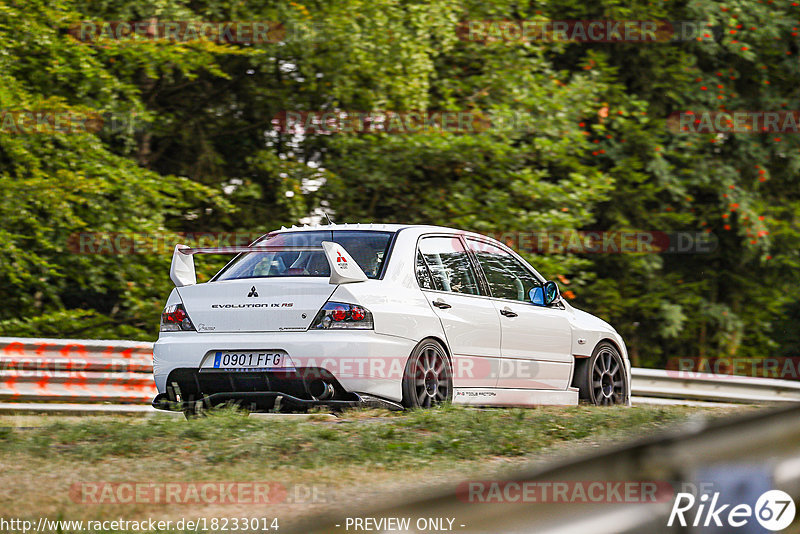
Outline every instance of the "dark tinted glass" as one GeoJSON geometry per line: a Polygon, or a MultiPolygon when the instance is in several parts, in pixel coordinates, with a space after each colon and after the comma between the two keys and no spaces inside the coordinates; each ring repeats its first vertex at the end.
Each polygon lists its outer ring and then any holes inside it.
{"type": "Polygon", "coordinates": [[[423,289],[434,289],[433,281],[424,260],[422,254],[418,251],[416,259],[416,275],[419,286],[423,289]]]}
{"type": "Polygon", "coordinates": [[[528,302],[530,289],[541,285],[538,279],[513,256],[500,248],[485,242],[471,239],[467,239],[468,245],[477,258],[489,285],[493,297],[528,302]]]}
{"type": "Polygon", "coordinates": [[[476,274],[473,268],[466,251],[457,237],[430,237],[420,240],[419,249],[432,276],[433,288],[442,291],[471,294],[479,294],[476,274]]]}
{"type": "MultiPolygon", "coordinates": [[[[338,242],[350,255],[369,278],[376,278],[380,275],[382,267],[388,259],[388,247],[393,233],[372,231],[303,231],[272,234],[258,241],[256,245],[264,245],[286,247],[320,247],[323,240],[338,242]]],[[[330,277],[330,268],[322,249],[311,251],[284,251],[250,252],[239,255],[217,275],[216,280],[297,276],[310,277],[330,277]]]]}

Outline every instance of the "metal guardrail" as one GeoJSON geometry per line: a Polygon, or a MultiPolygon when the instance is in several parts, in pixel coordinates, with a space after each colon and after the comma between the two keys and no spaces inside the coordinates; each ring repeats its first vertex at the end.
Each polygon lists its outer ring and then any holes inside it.
{"type": "Polygon", "coordinates": [[[33,339],[0,337],[0,400],[15,401],[50,401],[90,403],[97,402],[132,403],[150,403],[156,392],[152,374],[152,343],[131,341],[106,340],[33,339]]]}
{"type": "Polygon", "coordinates": [[[641,397],[721,402],[759,403],[770,402],[800,401],[800,381],[758,378],[742,376],[701,373],[686,371],[632,368],[632,389],[633,395],[641,397]]]}
{"type": "MultiPolygon", "coordinates": [[[[753,509],[758,497],[769,489],[783,490],[796,501],[800,497],[800,405],[795,403],[778,409],[758,410],[747,415],[730,417],[717,421],[694,420],[675,430],[625,444],[605,448],[599,452],[592,446],[576,457],[542,467],[541,463],[492,475],[481,474],[476,479],[519,488],[560,483],[586,486],[595,482],[654,483],[667,485],[671,490],[658,499],[624,502],[611,498],[603,502],[588,502],[578,499],[542,499],[542,493],[531,492],[529,498],[504,498],[503,492],[485,501],[471,499],[463,487],[476,480],[457,482],[409,491],[405,501],[394,496],[377,502],[385,503],[318,516],[290,527],[288,531],[309,534],[338,534],[345,532],[348,518],[370,518],[374,524],[384,519],[411,518],[411,526],[420,518],[452,518],[456,526],[452,531],[468,533],[491,533],[574,534],[588,532],[595,534],[647,534],[765,532],[751,515],[747,528],[710,528],[693,526],[699,507],[686,512],[687,526],[667,526],[678,493],[691,492],[699,504],[704,493],[709,502],[716,491],[721,495],[720,504],[727,502],[747,504],[753,509]]],[[[414,529],[403,532],[425,532],[414,529]]]]}
{"type": "MultiPolygon", "coordinates": [[[[17,338],[0,337],[0,400],[20,402],[29,401],[144,403],[149,404],[156,392],[152,376],[152,343],[132,341],[17,338]]],[[[632,393],[634,397],[660,399],[665,401],[731,402],[750,403],[792,401],[800,401],[800,381],[794,381],[696,373],[687,371],[672,371],[632,368],[632,393]]]]}

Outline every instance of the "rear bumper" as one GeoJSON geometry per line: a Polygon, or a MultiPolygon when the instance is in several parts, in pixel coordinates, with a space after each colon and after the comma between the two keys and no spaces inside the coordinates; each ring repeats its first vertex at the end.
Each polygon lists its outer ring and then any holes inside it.
{"type": "MultiPolygon", "coordinates": [[[[204,378],[219,374],[223,380],[228,374],[199,371],[205,358],[216,351],[257,350],[283,350],[289,355],[296,369],[321,369],[335,379],[344,393],[358,393],[399,402],[402,398],[402,376],[408,357],[416,344],[414,340],[367,331],[321,331],[219,334],[188,332],[164,332],[154,346],[154,378],[159,393],[167,393],[168,379],[172,373],[193,372],[204,378]]],[[[198,385],[198,392],[204,395],[250,391],[254,393],[283,393],[303,400],[300,390],[283,387],[276,389],[274,377],[265,376],[266,380],[260,383],[255,379],[252,386],[198,385]]],[[[273,375],[277,373],[261,373],[239,372],[230,374],[237,378],[254,378],[258,375],[273,375]]],[[[292,379],[291,375],[282,378],[292,379]]]]}

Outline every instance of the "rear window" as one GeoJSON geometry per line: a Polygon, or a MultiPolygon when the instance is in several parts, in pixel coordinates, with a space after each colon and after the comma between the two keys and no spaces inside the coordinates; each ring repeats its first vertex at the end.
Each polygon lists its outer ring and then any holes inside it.
{"type": "MultiPolygon", "coordinates": [[[[295,247],[321,246],[322,241],[334,241],[342,245],[370,280],[379,277],[388,258],[388,248],[392,237],[392,232],[333,230],[335,231],[306,231],[269,234],[257,241],[256,245],[295,247]]],[[[214,280],[225,280],[250,278],[295,277],[330,277],[330,268],[322,249],[315,251],[281,251],[249,252],[239,255],[217,274],[214,280]]]]}

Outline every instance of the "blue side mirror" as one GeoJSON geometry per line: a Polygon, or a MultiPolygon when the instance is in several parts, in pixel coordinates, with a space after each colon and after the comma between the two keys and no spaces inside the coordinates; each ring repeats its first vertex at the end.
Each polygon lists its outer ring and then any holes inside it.
{"type": "Polygon", "coordinates": [[[557,284],[553,281],[547,281],[543,284],[544,296],[544,302],[547,307],[554,302],[560,295],[560,293],[557,284]]]}
{"type": "Polygon", "coordinates": [[[533,304],[539,306],[545,306],[544,299],[544,292],[542,286],[538,286],[532,288],[529,293],[529,297],[532,303],[533,304]]]}

